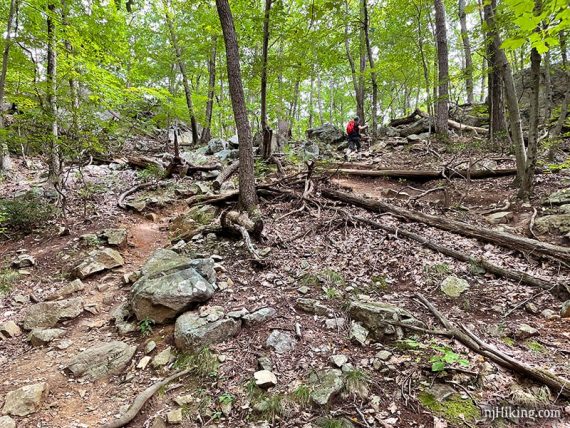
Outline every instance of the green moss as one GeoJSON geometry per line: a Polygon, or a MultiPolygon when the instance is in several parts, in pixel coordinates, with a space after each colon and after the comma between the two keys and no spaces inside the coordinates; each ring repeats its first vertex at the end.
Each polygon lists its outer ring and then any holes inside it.
{"type": "Polygon", "coordinates": [[[535,352],[540,353],[545,352],[545,348],[539,343],[536,341],[529,341],[525,342],[525,344],[529,349],[535,352]]]}
{"type": "Polygon", "coordinates": [[[318,286],[320,282],[318,276],[314,274],[306,273],[301,277],[300,281],[301,285],[303,285],[309,287],[314,286],[318,286]]]}
{"type": "Polygon", "coordinates": [[[453,394],[443,402],[439,402],[430,392],[423,391],[419,394],[418,398],[423,407],[444,418],[450,422],[459,425],[463,425],[465,421],[474,421],[481,416],[479,408],[475,405],[471,399],[463,399],[457,394],[453,394]]]}
{"type": "Polygon", "coordinates": [[[505,336],[506,337],[502,337],[501,340],[503,343],[511,347],[515,345],[515,340],[509,337],[505,336]]]}

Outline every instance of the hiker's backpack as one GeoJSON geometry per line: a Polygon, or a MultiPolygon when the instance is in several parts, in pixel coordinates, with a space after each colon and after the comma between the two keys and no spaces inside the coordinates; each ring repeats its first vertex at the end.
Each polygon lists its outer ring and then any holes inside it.
{"type": "Polygon", "coordinates": [[[354,120],[352,120],[348,122],[346,130],[348,135],[350,135],[354,132],[355,128],[355,124],[354,120]]]}

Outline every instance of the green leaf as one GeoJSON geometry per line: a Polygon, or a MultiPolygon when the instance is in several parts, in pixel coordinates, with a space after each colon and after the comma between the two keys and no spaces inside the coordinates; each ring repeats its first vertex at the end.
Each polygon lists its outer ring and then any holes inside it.
{"type": "Polygon", "coordinates": [[[445,363],[442,361],[437,361],[432,363],[432,371],[435,372],[440,372],[444,370],[445,368],[445,363]]]}

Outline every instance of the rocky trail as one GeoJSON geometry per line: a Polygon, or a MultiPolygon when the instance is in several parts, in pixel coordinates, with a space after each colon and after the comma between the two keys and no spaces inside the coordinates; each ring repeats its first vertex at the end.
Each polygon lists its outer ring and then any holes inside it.
{"type": "MultiPolygon", "coordinates": [[[[570,369],[569,295],[570,273],[567,262],[478,240],[422,223],[406,221],[390,213],[378,213],[324,197],[327,190],[341,190],[429,214],[531,238],[529,225],[540,240],[567,249],[569,178],[565,171],[538,176],[537,197],[527,205],[514,201],[511,176],[474,180],[441,178],[423,181],[343,175],[341,156],[333,151],[321,156],[328,160],[306,179],[307,164],[286,159],[287,174],[297,175],[301,182],[289,185],[271,169],[260,171],[259,181],[269,183],[267,193],[260,193],[265,227],[261,238],[253,243],[263,262],[255,261],[241,238],[227,233],[218,224],[226,202],[202,204],[212,196],[210,171],[198,171],[185,178],[173,178],[127,197],[127,211],[117,206],[118,196],[142,180],[126,162],[113,161],[84,168],[85,181],[102,187],[87,200],[68,200],[69,213],[65,222],[54,222],[27,236],[3,242],[0,257],[6,267],[1,270],[0,337],[0,427],[201,427],[420,427],[493,426],[481,410],[502,406],[549,408],[557,416],[524,423],[547,428],[569,426],[568,388],[557,391],[491,360],[449,336],[431,333],[444,329],[418,292],[454,324],[463,326],[502,353],[529,366],[568,380],[570,369]],[[540,279],[553,287],[542,289],[489,273],[476,264],[462,262],[421,245],[397,231],[412,232],[449,248],[540,279]],[[365,220],[381,223],[394,233],[374,227],[365,220]],[[138,395],[154,385],[151,395],[138,395]],[[176,374],[170,383],[159,383],[176,374]]],[[[352,169],[393,169],[412,164],[425,169],[472,161],[418,141],[389,145],[389,139],[373,146],[350,164],[352,169]]],[[[28,190],[35,179],[33,169],[2,188],[5,195],[28,190]]],[[[512,160],[488,161],[489,155],[478,154],[492,169],[512,167],[512,160]]],[[[195,163],[200,154],[206,163],[214,156],[193,151],[186,156],[195,163]]],[[[222,185],[222,195],[235,189],[235,178],[222,185]]],[[[522,426],[516,418],[502,418],[501,424],[522,426]]],[[[314,147],[299,147],[300,153],[314,153],[314,147]]],[[[86,186],[84,182],[69,182],[70,187],[86,186]]]]}

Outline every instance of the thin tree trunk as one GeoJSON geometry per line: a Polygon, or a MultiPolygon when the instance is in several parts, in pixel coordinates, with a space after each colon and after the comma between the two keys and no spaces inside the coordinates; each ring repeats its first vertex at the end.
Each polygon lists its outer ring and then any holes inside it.
{"type": "MultiPolygon", "coordinates": [[[[78,84],[76,80],[72,75],[77,72],[76,67],[71,67],[70,76],[68,80],[70,90],[71,104],[72,122],[70,132],[72,138],[78,138],[79,134],[79,109],[80,105],[78,84]]],[[[64,27],[69,25],[67,21],[67,4],[65,0],[62,0],[61,4],[62,6],[62,24],[64,27]]],[[[67,56],[73,55],[73,47],[70,41],[65,37],[64,44],[66,50],[67,56]]]]}
{"type": "Polygon", "coordinates": [[[545,53],[544,59],[544,65],[545,79],[544,83],[545,89],[545,101],[544,120],[546,125],[549,126],[551,119],[553,102],[552,95],[553,97],[552,91],[551,67],[550,56],[550,50],[545,53]]]}
{"type": "Polygon", "coordinates": [[[335,82],[333,78],[331,77],[329,84],[330,96],[329,94],[330,99],[329,114],[329,123],[333,124],[333,118],[335,106],[335,96],[334,98],[335,92],[335,82]]]}
{"type": "MultiPolygon", "coordinates": [[[[559,36],[561,53],[562,59],[563,69],[566,75],[566,91],[564,99],[561,108],[560,115],[558,119],[554,128],[550,134],[551,138],[558,138],[561,134],[562,129],[568,113],[568,108],[570,100],[570,70],[568,70],[567,50],[566,39],[566,32],[560,32],[559,36]]],[[[548,156],[553,157],[555,153],[551,152],[548,156]]]]}
{"type": "Polygon", "coordinates": [[[255,186],[253,148],[250,124],[249,125],[241,74],[239,48],[233,18],[228,0],[216,0],[217,9],[225,40],[227,69],[230,94],[238,136],[239,144],[239,204],[242,209],[257,217],[257,196],[255,186]]]}
{"type": "Polygon", "coordinates": [[[465,66],[464,70],[466,89],[468,103],[472,104],[474,99],[473,94],[473,67],[470,41],[467,26],[465,7],[465,0],[459,0],[459,14],[461,30],[461,36],[463,44],[465,57],[465,66]]]}
{"type": "Polygon", "coordinates": [[[432,102],[430,79],[429,75],[430,73],[428,64],[424,48],[422,29],[422,11],[421,6],[414,3],[415,8],[416,6],[417,13],[416,17],[418,34],[417,38],[418,42],[418,46],[422,62],[423,75],[424,77],[426,93],[427,101],[426,99],[428,113],[433,116],[434,114],[432,102]]]}
{"type": "MultiPolygon", "coordinates": [[[[481,103],[485,101],[486,93],[485,79],[487,72],[487,61],[486,56],[483,56],[482,62],[481,77],[481,84],[480,101],[481,103]]],[[[481,28],[484,28],[485,19],[484,18],[483,8],[483,4],[482,0],[478,0],[478,8],[480,20],[480,24],[481,28]]]]}
{"type": "Polygon", "coordinates": [[[449,73],[447,36],[445,16],[445,10],[443,0],[434,0],[435,8],[436,30],[438,65],[438,76],[439,80],[437,104],[436,109],[435,130],[438,135],[447,135],[448,131],[448,123],[449,113],[448,109],[449,73]]]}
{"type": "Polygon", "coordinates": [[[58,141],[57,101],[57,70],[56,35],[55,33],[56,29],[54,21],[55,13],[55,4],[49,3],[47,7],[47,38],[48,42],[47,47],[47,68],[46,72],[47,84],[47,92],[48,112],[51,123],[51,131],[49,149],[49,168],[48,177],[50,182],[57,189],[59,188],[61,172],[61,159],[58,141]]]}
{"type": "Polygon", "coordinates": [[[371,45],[369,33],[369,18],[368,13],[367,0],[363,0],[364,22],[364,26],[368,59],[371,72],[372,94],[372,128],[371,132],[373,136],[377,136],[378,126],[378,92],[377,77],[371,45]]]}
{"type": "Polygon", "coordinates": [[[358,115],[360,118],[360,123],[365,124],[365,108],[364,104],[365,96],[365,80],[366,56],[366,38],[364,26],[365,19],[364,8],[365,0],[361,0],[360,8],[359,43],[359,67],[358,84],[359,90],[358,95],[359,99],[358,106],[359,106],[358,115]]]}
{"type": "Polygon", "coordinates": [[[209,82],[208,87],[208,97],[206,105],[205,124],[201,137],[201,143],[204,144],[208,143],[211,138],[212,115],[213,111],[213,105],[215,93],[216,75],[216,66],[217,44],[217,37],[213,35],[212,40],[211,54],[208,63],[209,82]]]}
{"type": "Polygon", "coordinates": [[[314,89],[314,72],[311,73],[310,84],[309,98],[308,109],[308,115],[309,113],[308,122],[308,127],[309,129],[313,127],[313,120],[314,112],[313,114],[314,95],[313,97],[314,89]]]}
{"type": "MultiPolygon", "coordinates": [[[[360,116],[361,111],[363,111],[363,107],[360,95],[359,79],[358,78],[355,64],[350,50],[349,33],[349,22],[350,21],[346,20],[345,27],[345,48],[347,57],[351,70],[353,85],[355,93],[355,98],[357,106],[357,114],[360,116]]],[[[346,13],[349,17],[349,11],[348,2],[345,2],[346,8],[346,13]]],[[[363,119],[364,118],[360,117],[361,123],[363,123],[363,119]]]]}
{"type": "Polygon", "coordinates": [[[320,126],[324,124],[323,113],[322,92],[322,82],[321,80],[320,73],[317,73],[317,97],[318,109],[320,126]]]}
{"type": "Polygon", "coordinates": [[[263,158],[267,160],[271,157],[272,153],[271,141],[272,139],[272,132],[268,125],[267,116],[267,75],[268,57],[269,35],[270,16],[272,0],[265,0],[265,6],[263,30],[262,64],[261,87],[261,125],[263,138],[262,149],[263,158]]]}
{"type": "MultiPolygon", "coordinates": [[[[17,0],[11,0],[8,18],[7,22],[6,35],[3,52],[2,61],[2,67],[0,73],[0,109],[3,104],[4,100],[8,63],[9,59],[9,53],[12,41],[11,39],[12,33],[12,29],[15,18],[18,5],[17,0]]],[[[2,137],[0,141],[0,172],[12,169],[11,168],[11,163],[7,144],[2,137]]],[[[0,111],[0,129],[4,127],[3,116],[0,111]]]]}
{"type": "Polygon", "coordinates": [[[163,4],[165,9],[165,17],[169,30],[170,40],[175,52],[176,60],[178,64],[178,67],[182,76],[182,81],[184,89],[187,107],[189,112],[193,142],[195,145],[199,140],[199,136],[192,98],[192,95],[188,77],[185,63],[183,59],[181,46],[179,46],[168,2],[168,0],[163,0],[163,4]]]}

